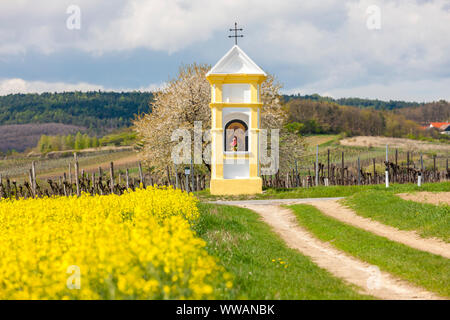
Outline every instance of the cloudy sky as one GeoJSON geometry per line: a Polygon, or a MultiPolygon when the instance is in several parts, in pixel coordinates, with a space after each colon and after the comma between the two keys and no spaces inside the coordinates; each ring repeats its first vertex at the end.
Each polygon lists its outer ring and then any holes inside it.
{"type": "Polygon", "coordinates": [[[214,64],[233,44],[228,31],[236,20],[244,29],[244,38],[239,40],[240,47],[267,72],[275,74],[284,85],[284,92],[307,94],[317,93],[337,97],[358,97],[428,101],[443,99],[450,100],[450,0],[253,0],[68,0],[0,0],[0,93],[82,90],[153,90],[175,76],[180,65],[195,62],[214,64]]]}

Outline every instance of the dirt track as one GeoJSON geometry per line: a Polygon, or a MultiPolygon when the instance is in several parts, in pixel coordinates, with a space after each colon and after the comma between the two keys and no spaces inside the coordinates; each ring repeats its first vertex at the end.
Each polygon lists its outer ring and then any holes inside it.
{"type": "Polygon", "coordinates": [[[387,143],[390,148],[396,148],[408,150],[424,150],[422,151],[431,150],[450,151],[450,144],[445,144],[433,143],[424,141],[414,140],[402,138],[395,138],[375,136],[356,136],[358,137],[347,138],[340,141],[340,144],[345,146],[380,147],[385,147],[387,143]]]}
{"type": "Polygon", "coordinates": [[[266,204],[262,205],[258,204],[247,204],[241,203],[239,206],[251,209],[261,215],[264,221],[269,224],[278,235],[286,242],[289,247],[296,249],[305,255],[309,257],[320,267],[328,271],[335,276],[340,278],[349,283],[356,285],[362,293],[369,294],[378,298],[385,299],[443,299],[437,295],[418,287],[412,285],[385,272],[379,272],[377,267],[352,257],[324,242],[319,240],[303,228],[299,226],[293,213],[288,209],[275,205],[266,204]],[[374,270],[377,272],[374,280],[374,270]]]}
{"type": "Polygon", "coordinates": [[[435,205],[446,204],[450,205],[450,192],[439,192],[435,193],[431,192],[419,192],[415,193],[406,193],[398,194],[396,195],[402,198],[402,199],[409,200],[417,202],[429,203],[435,205]]]}
{"type": "Polygon", "coordinates": [[[398,242],[419,250],[429,252],[433,254],[440,255],[446,258],[450,259],[450,244],[438,239],[430,238],[421,238],[416,232],[401,230],[364,217],[359,216],[350,209],[345,207],[335,200],[329,200],[327,201],[318,201],[309,203],[326,215],[346,223],[365,230],[377,235],[384,237],[393,241],[398,242]]]}

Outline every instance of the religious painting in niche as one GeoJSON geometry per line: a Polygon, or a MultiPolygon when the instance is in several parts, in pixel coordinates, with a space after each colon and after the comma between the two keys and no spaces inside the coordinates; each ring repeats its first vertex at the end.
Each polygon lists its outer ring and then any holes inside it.
{"type": "Polygon", "coordinates": [[[248,137],[247,132],[248,128],[245,122],[241,120],[231,120],[226,124],[225,129],[225,136],[224,147],[225,151],[231,152],[244,151],[248,151],[248,137]]]}

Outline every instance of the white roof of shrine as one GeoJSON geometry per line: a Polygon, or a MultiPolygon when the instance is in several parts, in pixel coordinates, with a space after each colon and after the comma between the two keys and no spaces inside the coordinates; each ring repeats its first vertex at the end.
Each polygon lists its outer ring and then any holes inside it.
{"type": "Polygon", "coordinates": [[[236,45],[234,45],[216,64],[206,75],[207,76],[214,74],[260,74],[266,76],[266,73],[252,60],[247,56],[243,50],[236,45]]]}

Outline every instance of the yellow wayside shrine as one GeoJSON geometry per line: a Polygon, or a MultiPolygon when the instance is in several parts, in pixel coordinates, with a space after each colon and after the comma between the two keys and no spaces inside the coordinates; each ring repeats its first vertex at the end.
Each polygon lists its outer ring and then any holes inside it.
{"type": "Polygon", "coordinates": [[[225,55],[205,76],[211,85],[211,101],[210,105],[212,118],[211,128],[211,174],[210,191],[212,195],[254,194],[262,192],[262,181],[260,177],[259,158],[259,143],[260,113],[262,106],[260,95],[261,84],[267,77],[266,73],[253,62],[236,44],[225,55]]]}

